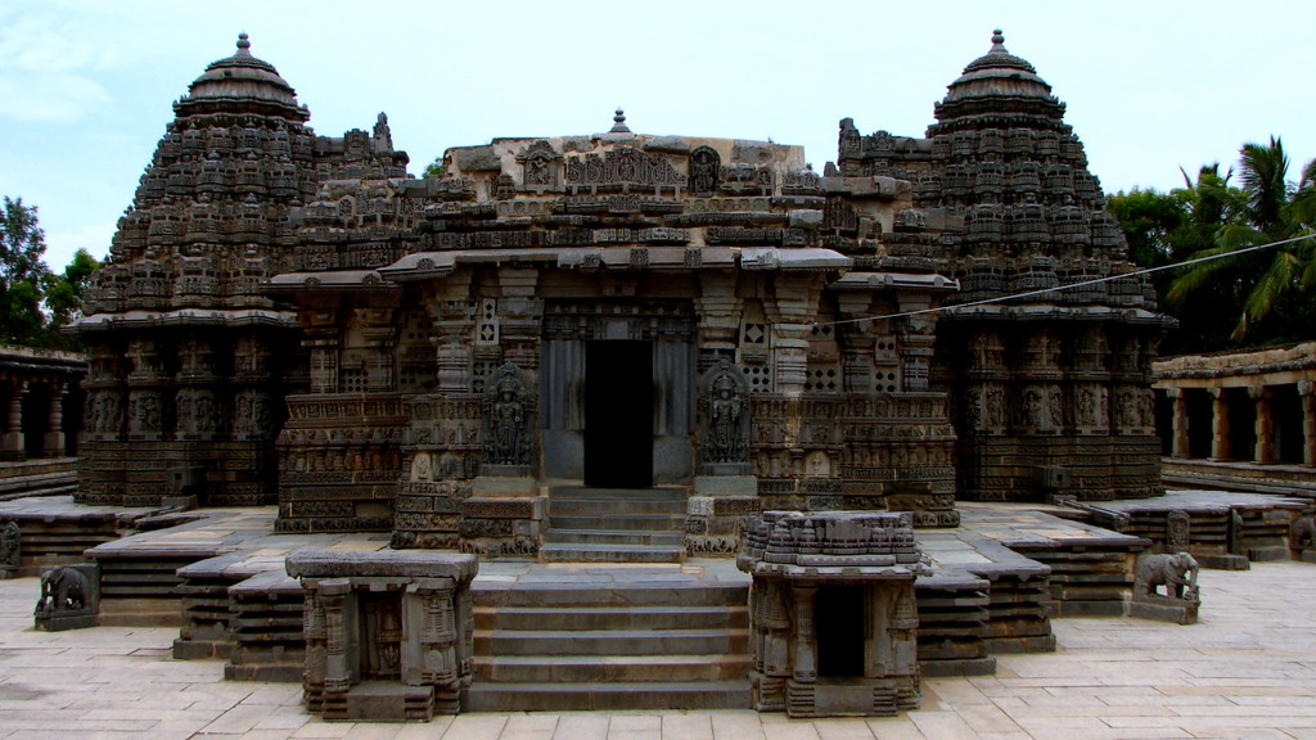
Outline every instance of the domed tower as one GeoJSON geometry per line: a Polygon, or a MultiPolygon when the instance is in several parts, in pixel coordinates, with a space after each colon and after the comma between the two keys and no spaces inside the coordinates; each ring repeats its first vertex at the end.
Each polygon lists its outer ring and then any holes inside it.
{"type": "Polygon", "coordinates": [[[1099,181],[1089,172],[1082,144],[1063,119],[1065,108],[1029,62],[1009,52],[998,29],[989,52],[968,64],[935,108],[936,123],[928,128],[930,167],[917,195],[920,206],[963,218],[964,230],[948,242],[941,269],[960,278],[963,292],[955,302],[1002,301],[948,311],[939,324],[934,376],[955,398],[960,495],[967,498],[1036,500],[1051,494],[1073,494],[1082,499],[1142,497],[1159,493],[1159,446],[1155,435],[1150,363],[1165,319],[1155,312],[1154,293],[1144,276],[1055,290],[1064,286],[1135,271],[1115,218],[1105,211],[1099,181]]]}
{"type": "Polygon", "coordinates": [[[279,310],[261,292],[261,283],[284,269],[296,234],[288,227],[289,211],[315,193],[315,136],[305,124],[310,114],[274,66],[253,56],[247,34],[239,34],[235,54],[211,63],[174,105],[175,115],[143,175],[133,201],[121,219],[105,266],[95,276],[78,329],[89,347],[88,399],[81,455],[79,499],[89,503],[158,504],[164,497],[195,496],[203,505],[273,503],[276,493],[272,442],[280,424],[289,369],[300,363],[287,349],[298,346],[295,313],[279,310]]]}

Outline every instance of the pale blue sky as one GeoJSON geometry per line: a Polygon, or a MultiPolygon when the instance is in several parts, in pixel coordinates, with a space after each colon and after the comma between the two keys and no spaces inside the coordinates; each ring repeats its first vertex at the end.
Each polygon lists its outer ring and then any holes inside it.
{"type": "Polygon", "coordinates": [[[388,112],[396,144],[410,153],[415,174],[449,146],[477,144],[499,136],[580,134],[607,130],[614,106],[623,105],[633,131],[759,139],[802,145],[816,169],[835,156],[837,121],[850,115],[861,130],[920,136],[932,119],[932,106],[967,62],[987,51],[992,28],[1003,27],[1009,51],[1030,60],[1068,107],[1067,118],[1086,144],[1090,165],[1108,193],[1135,186],[1172,188],[1204,161],[1234,162],[1239,144],[1281,134],[1297,168],[1316,153],[1316,97],[1310,92],[1316,1],[1276,1],[938,2],[652,2],[333,2],[6,0],[0,17],[0,192],[39,206],[48,244],[47,263],[59,270],[79,246],[103,257],[117,221],[172,114],[170,105],[211,60],[230,55],[237,32],[248,31],[254,54],[274,64],[310,109],[316,133],[335,136],[352,127],[369,129],[379,111],[388,112]]]}

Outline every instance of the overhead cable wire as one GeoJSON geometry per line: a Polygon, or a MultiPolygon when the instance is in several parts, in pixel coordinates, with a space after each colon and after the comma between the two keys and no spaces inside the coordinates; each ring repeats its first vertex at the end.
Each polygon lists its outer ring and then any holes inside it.
{"type": "Polygon", "coordinates": [[[1295,237],[1243,248],[1219,254],[1204,256],[1169,264],[1145,268],[1126,273],[1106,276],[1045,288],[1027,291],[1008,295],[934,307],[874,316],[814,323],[815,326],[830,326],[873,321],[878,321],[937,313],[958,309],[1005,302],[1075,288],[1114,281],[1234,256],[1304,240],[1316,238],[1316,232],[1295,237]]]}

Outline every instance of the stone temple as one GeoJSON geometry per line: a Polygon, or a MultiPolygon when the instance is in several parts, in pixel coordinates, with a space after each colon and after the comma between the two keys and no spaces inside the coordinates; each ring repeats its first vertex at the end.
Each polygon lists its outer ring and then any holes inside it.
{"type": "Polygon", "coordinates": [[[311,114],[272,65],[253,56],[243,34],[233,55],[211,63],[180,99],[93,284],[78,331],[90,350],[77,497],[84,503],[147,506],[173,501],[212,506],[277,504],[281,532],[390,532],[393,546],[571,560],[734,552],[743,517],[765,510],[910,512],[915,527],[957,526],[955,500],[1042,501],[1059,492],[1086,502],[1160,495],[1150,362],[1167,320],[1155,311],[1153,290],[1141,277],[1046,290],[1135,270],[1061,102],[1029,63],[1007,51],[1000,33],[950,86],[924,138],[862,132],[849,117],[840,121],[837,159],[820,173],[806,166],[803,148],[761,141],[635,133],[620,110],[604,133],[491,140],[446,151],[438,175],[413,177],[382,113],[371,129],[320,137],[306,124],[311,114]],[[634,489],[649,489],[648,512],[616,505],[634,489]]]}

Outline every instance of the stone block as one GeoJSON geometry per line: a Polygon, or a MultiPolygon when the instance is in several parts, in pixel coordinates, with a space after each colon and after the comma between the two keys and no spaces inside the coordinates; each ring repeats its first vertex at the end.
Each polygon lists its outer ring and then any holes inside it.
{"type": "Polygon", "coordinates": [[[501,518],[538,520],[543,518],[544,498],[498,497],[477,497],[473,496],[459,503],[459,510],[463,517],[482,518],[501,518]]]}
{"type": "Polygon", "coordinates": [[[488,171],[501,171],[501,163],[492,146],[475,146],[455,148],[451,151],[458,166],[463,172],[488,171]]]}
{"type": "Polygon", "coordinates": [[[694,478],[694,491],[697,496],[756,496],[758,492],[758,482],[756,477],[751,475],[731,474],[727,475],[702,475],[694,478]]]}
{"type": "Polygon", "coordinates": [[[540,491],[537,481],[533,478],[524,476],[506,477],[481,475],[472,481],[471,485],[472,497],[494,498],[539,497],[540,491]]]}
{"type": "Polygon", "coordinates": [[[790,227],[799,228],[816,228],[822,225],[823,221],[823,211],[819,210],[805,209],[799,210],[791,210],[788,214],[788,222],[790,227]]]}

